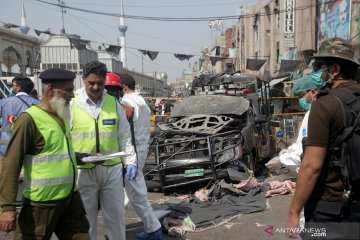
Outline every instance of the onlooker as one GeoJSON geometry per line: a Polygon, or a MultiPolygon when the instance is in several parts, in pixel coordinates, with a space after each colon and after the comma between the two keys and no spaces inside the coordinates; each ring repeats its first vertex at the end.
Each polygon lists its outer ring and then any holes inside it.
{"type": "Polygon", "coordinates": [[[164,114],[166,115],[170,115],[171,113],[172,107],[174,107],[174,106],[173,102],[172,104],[170,100],[166,100],[164,104],[164,114]]]}
{"type": "Polygon", "coordinates": [[[121,104],[131,106],[134,110],[133,119],[132,119],[134,126],[135,148],[138,158],[138,176],[136,181],[126,181],[125,184],[126,191],[129,196],[130,201],[138,214],[144,223],[145,231],[136,234],[137,238],[144,240],[162,240],[163,236],[160,223],[153,211],[152,207],[148,200],[147,189],[146,183],[142,173],[148,151],[148,142],[150,138],[150,110],[145,101],[141,96],[134,92],[136,83],[132,76],[128,74],[120,74],[121,81],[123,88],[124,95],[121,104]]]}
{"type": "Polygon", "coordinates": [[[164,115],[162,114],[163,110],[163,99],[159,99],[158,103],[157,101],[157,106],[158,110],[157,108],[159,115],[164,115]]]}
{"type": "Polygon", "coordinates": [[[78,90],[72,102],[72,127],[71,134],[75,152],[93,155],[106,155],[118,152],[123,151],[130,155],[126,159],[118,158],[110,159],[96,164],[92,163],[79,164],[78,186],[83,200],[90,226],[90,235],[92,240],[97,239],[97,217],[100,203],[104,225],[103,224],[106,237],[111,240],[125,240],[124,197],[122,167],[122,162],[126,163],[126,175],[129,180],[134,180],[137,174],[136,157],[131,140],[130,128],[123,109],[115,98],[107,94],[104,90],[107,71],[106,65],[97,61],[93,61],[84,66],[83,76],[84,88],[78,90]]]}
{"type": "Polygon", "coordinates": [[[29,78],[25,77],[15,77],[12,81],[12,87],[16,95],[8,98],[1,99],[0,104],[1,126],[0,154],[0,174],[1,172],[1,164],[4,158],[10,137],[10,132],[11,126],[15,120],[18,115],[23,112],[27,109],[32,105],[37,104],[39,101],[36,99],[32,98],[29,94],[33,88],[34,84],[29,78]]]}
{"type": "MultiPolygon", "coordinates": [[[[317,228],[321,222],[321,227],[326,228],[326,239],[348,239],[350,234],[359,233],[358,224],[356,230],[346,229],[352,225],[350,224],[339,226],[340,222],[348,221],[348,216],[346,216],[347,201],[344,195],[345,186],[342,180],[341,167],[335,163],[340,156],[343,156],[335,151],[330,151],[330,145],[338,135],[342,134],[345,124],[344,113],[342,103],[338,98],[331,94],[319,97],[317,101],[313,102],[311,108],[308,125],[308,134],[305,153],[300,168],[298,176],[295,195],[291,204],[286,226],[287,230],[287,235],[291,237],[296,237],[297,233],[293,231],[298,227],[300,210],[304,207],[305,219],[305,228],[317,228]]],[[[352,46],[349,42],[339,38],[332,38],[322,42],[315,57],[315,62],[314,66],[318,66],[322,71],[322,78],[325,83],[335,91],[340,91],[336,89],[344,88],[356,93],[360,94],[360,85],[353,80],[357,69],[360,64],[354,54],[352,46]]],[[[350,218],[359,218],[360,214],[360,195],[359,186],[354,185],[351,190],[350,197],[352,201],[350,208],[350,218]]],[[[305,233],[302,237],[306,240],[309,236],[305,233]]]]}
{"type": "Polygon", "coordinates": [[[149,107],[151,111],[152,116],[153,115],[156,115],[156,112],[155,99],[150,99],[149,102],[149,107]]]}
{"type": "Polygon", "coordinates": [[[18,187],[18,179],[22,166],[24,171],[24,181],[23,202],[16,226],[15,239],[40,239],[49,240],[54,232],[59,239],[89,239],[89,224],[85,216],[84,207],[76,186],[76,169],[77,165],[70,138],[69,118],[70,116],[69,103],[74,96],[73,92],[74,88],[73,81],[76,75],[71,72],[60,69],[50,69],[41,73],[39,77],[42,81],[43,97],[40,103],[36,106],[32,106],[19,116],[14,123],[11,137],[5,157],[0,180],[0,205],[2,209],[0,216],[0,231],[10,231],[14,229],[16,220],[16,205],[15,201],[18,187]]]}

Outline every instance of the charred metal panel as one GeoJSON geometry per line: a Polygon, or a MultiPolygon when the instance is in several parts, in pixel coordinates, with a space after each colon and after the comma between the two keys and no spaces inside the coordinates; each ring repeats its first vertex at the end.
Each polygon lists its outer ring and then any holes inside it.
{"type": "Polygon", "coordinates": [[[196,96],[192,96],[184,100],[175,106],[174,107],[171,114],[171,117],[181,117],[194,115],[198,114],[215,115],[241,115],[248,110],[250,103],[248,100],[242,97],[235,96],[213,95],[200,95],[196,96]]]}
{"type": "Polygon", "coordinates": [[[187,134],[192,133],[190,134],[210,135],[214,134],[218,132],[234,121],[234,119],[230,117],[226,116],[210,115],[197,114],[191,116],[185,117],[177,121],[169,123],[170,124],[164,123],[158,125],[161,130],[169,133],[178,134],[187,134]]]}

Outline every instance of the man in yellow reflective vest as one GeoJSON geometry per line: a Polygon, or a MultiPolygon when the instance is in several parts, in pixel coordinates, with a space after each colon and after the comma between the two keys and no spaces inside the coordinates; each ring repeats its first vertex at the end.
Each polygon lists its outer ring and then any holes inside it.
{"type": "Polygon", "coordinates": [[[135,179],[137,174],[136,159],[134,148],[131,141],[131,136],[130,127],[123,109],[115,98],[107,94],[104,90],[107,71],[105,64],[95,61],[85,65],[83,71],[83,81],[85,87],[78,90],[71,104],[72,121],[71,122],[71,132],[72,140],[75,152],[92,155],[106,155],[118,152],[123,151],[130,155],[124,159],[116,158],[103,161],[103,162],[79,164],[78,179],[79,190],[84,203],[90,225],[90,236],[92,240],[97,239],[97,221],[98,209],[99,203],[101,208],[104,225],[104,229],[107,239],[112,240],[125,240],[124,202],[124,198],[122,168],[122,161],[126,166],[126,176],[130,181],[135,179]]]}
{"type": "Polygon", "coordinates": [[[40,239],[49,240],[54,232],[59,239],[89,239],[89,224],[86,218],[84,206],[76,186],[77,170],[77,164],[70,137],[69,119],[70,115],[70,101],[74,96],[73,92],[74,88],[73,82],[75,74],[66,70],[58,69],[50,69],[41,73],[43,97],[41,101],[37,106],[33,106],[17,117],[14,123],[10,140],[3,164],[3,169],[0,179],[0,205],[2,209],[0,216],[0,230],[9,232],[14,229],[16,221],[16,195],[18,187],[18,179],[22,166],[24,171],[24,180],[23,203],[16,226],[15,239],[40,239]]]}

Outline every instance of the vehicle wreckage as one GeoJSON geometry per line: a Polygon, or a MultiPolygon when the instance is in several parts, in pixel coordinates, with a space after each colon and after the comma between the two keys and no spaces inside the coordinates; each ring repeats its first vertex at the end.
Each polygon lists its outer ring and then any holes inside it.
{"type": "MultiPolygon", "coordinates": [[[[238,95],[234,89],[230,90],[235,96],[220,94],[209,95],[201,94],[192,96],[174,105],[169,122],[157,124],[161,131],[153,140],[149,148],[150,156],[147,161],[144,169],[144,173],[148,186],[159,183],[164,193],[175,187],[201,182],[206,182],[229,177],[236,182],[254,174],[256,163],[272,155],[275,150],[275,145],[271,133],[271,129],[266,116],[259,114],[258,99],[257,94],[243,94],[243,89],[239,88],[238,95]]],[[[215,88],[211,87],[208,89],[230,91],[229,86],[234,85],[234,81],[224,86],[224,80],[215,88]]]]}

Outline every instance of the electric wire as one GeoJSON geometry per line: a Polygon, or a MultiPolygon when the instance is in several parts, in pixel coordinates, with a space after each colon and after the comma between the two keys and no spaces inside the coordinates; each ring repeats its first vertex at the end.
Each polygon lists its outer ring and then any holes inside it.
{"type": "MultiPolygon", "coordinates": [[[[227,20],[243,18],[251,18],[261,16],[267,16],[286,12],[286,10],[278,10],[276,11],[272,11],[268,13],[245,14],[239,15],[226,16],[208,17],[194,17],[190,18],[188,17],[184,18],[166,17],[156,17],[144,16],[128,15],[124,15],[125,18],[132,19],[140,20],[161,21],[186,21],[208,21],[221,19],[223,20],[227,20]]],[[[115,17],[120,17],[122,14],[114,13],[109,13],[101,11],[98,11],[80,8],[48,2],[43,0],[33,0],[35,1],[54,6],[61,7],[77,11],[90,13],[94,14],[110,16],[115,17]]],[[[298,11],[307,9],[321,4],[321,2],[317,3],[311,4],[305,6],[293,8],[294,11],[298,11]]],[[[328,2],[333,2],[337,0],[333,0],[328,2]]]]}

